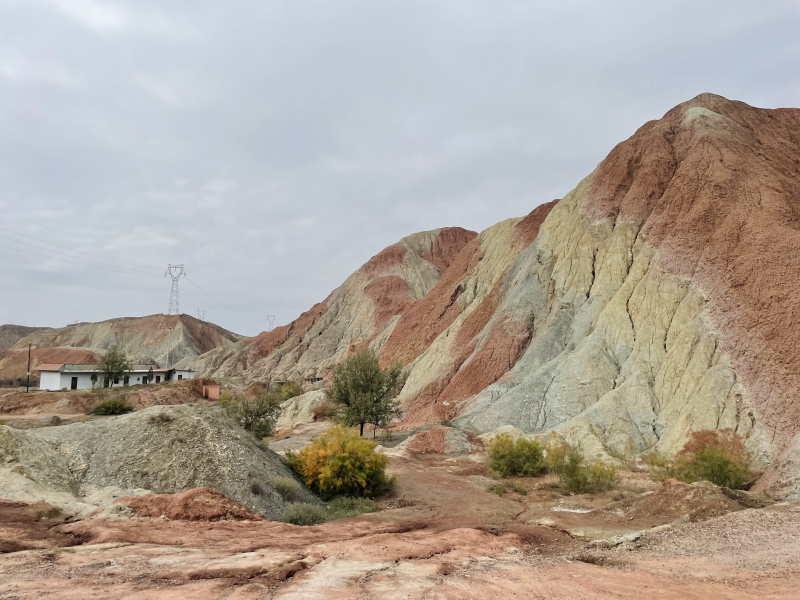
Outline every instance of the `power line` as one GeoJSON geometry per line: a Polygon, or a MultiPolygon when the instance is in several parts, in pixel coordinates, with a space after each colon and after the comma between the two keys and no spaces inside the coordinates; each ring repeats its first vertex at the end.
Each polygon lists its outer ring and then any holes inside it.
{"type": "MultiPolygon", "coordinates": [[[[106,270],[108,271],[126,274],[134,273],[135,272],[121,270],[111,267],[97,267],[83,263],[75,262],[52,256],[44,255],[13,247],[0,244],[0,247],[6,248],[36,256],[47,258],[52,260],[56,260],[89,268],[106,270]]],[[[160,277],[156,275],[151,275],[143,273],[137,273],[145,276],[160,277]]]]}
{"type": "Polygon", "coordinates": [[[192,281],[185,277],[185,280],[196,288],[203,293],[213,299],[218,303],[228,309],[239,314],[241,314],[239,311],[227,305],[210,294],[192,282],[192,281]]]}
{"type": "MultiPolygon", "coordinates": [[[[118,267],[114,265],[110,265],[89,259],[85,259],[67,254],[62,252],[56,251],[40,246],[32,244],[19,240],[0,235],[0,238],[40,249],[57,254],[59,254],[80,260],[110,268],[123,270],[133,273],[148,275],[154,275],[150,273],[145,272],[132,270],[124,267],[118,267]]],[[[92,265],[84,265],[88,267],[92,265]]]]}
{"type": "Polygon", "coordinates": [[[25,237],[72,251],[93,256],[97,258],[102,258],[103,260],[112,261],[148,269],[156,269],[147,266],[118,260],[119,259],[109,259],[102,256],[75,249],[27,235],[0,226],[0,230],[6,231],[20,236],[25,237]]]}

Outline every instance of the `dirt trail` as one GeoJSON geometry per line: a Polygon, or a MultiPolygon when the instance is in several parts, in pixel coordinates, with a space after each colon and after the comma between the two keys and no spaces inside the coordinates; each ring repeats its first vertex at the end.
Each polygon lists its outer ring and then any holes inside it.
{"type": "Polygon", "coordinates": [[[516,480],[517,487],[531,490],[524,495],[509,490],[501,497],[486,488],[497,483],[483,475],[484,467],[477,457],[455,459],[428,455],[391,458],[391,472],[399,478],[396,492],[382,501],[384,511],[309,528],[267,521],[178,521],[161,518],[98,519],[44,526],[19,507],[0,509],[0,526],[23,547],[38,549],[0,554],[0,598],[253,599],[421,598],[452,599],[542,598],[573,599],[697,598],[702,599],[794,598],[800,582],[800,506],[785,503],[758,510],[724,503],[719,492],[680,484],[657,485],[641,474],[626,474],[619,490],[598,496],[562,496],[547,478],[516,480]],[[682,511],[690,500],[699,519],[707,518],[709,506],[723,515],[679,526],[607,549],[595,547],[590,540],[670,522],[676,513],[665,509],[667,499],[682,511]]]}

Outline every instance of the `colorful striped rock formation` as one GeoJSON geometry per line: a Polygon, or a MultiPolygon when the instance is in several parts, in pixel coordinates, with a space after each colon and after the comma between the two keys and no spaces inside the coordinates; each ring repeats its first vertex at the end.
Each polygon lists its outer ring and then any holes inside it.
{"type": "Polygon", "coordinates": [[[478,234],[455,228],[412,235],[374,257],[327,298],[291,324],[244,342],[243,350],[220,348],[190,361],[206,375],[247,379],[265,376],[324,376],[339,360],[369,345],[387,362],[395,358],[407,366],[409,376],[402,394],[405,427],[451,419],[467,432],[484,433],[509,424],[528,434],[554,430],[596,456],[634,455],[651,448],[670,453],[680,448],[692,430],[733,428],[743,436],[755,459],[754,466],[766,471],[757,488],[778,495],[797,495],[800,471],[800,326],[800,230],[800,109],[764,110],[704,93],[640,128],[560,201],[537,207],[528,217],[506,220],[478,234]]]}

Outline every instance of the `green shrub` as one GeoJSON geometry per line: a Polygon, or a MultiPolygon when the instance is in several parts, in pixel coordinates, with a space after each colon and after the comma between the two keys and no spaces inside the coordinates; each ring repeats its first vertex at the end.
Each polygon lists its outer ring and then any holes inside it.
{"type": "Polygon", "coordinates": [[[258,393],[253,399],[242,396],[233,396],[220,400],[220,404],[229,416],[258,439],[262,439],[270,435],[281,411],[282,396],[279,390],[258,393]]]}
{"type": "Polygon", "coordinates": [[[490,469],[496,471],[503,477],[508,477],[520,475],[535,477],[543,473],[546,468],[542,447],[538,442],[519,438],[515,441],[509,434],[504,434],[495,438],[490,444],[489,449],[490,469]]]}
{"type": "Polygon", "coordinates": [[[614,489],[617,479],[616,469],[612,466],[597,462],[586,465],[581,451],[576,448],[568,448],[565,453],[563,461],[559,464],[561,486],[574,493],[597,493],[614,489]]]}
{"type": "Polygon", "coordinates": [[[134,407],[127,403],[123,400],[104,400],[95,405],[90,414],[97,415],[119,415],[134,411],[134,407]]]}
{"type": "Polygon", "coordinates": [[[311,409],[312,411],[313,421],[331,420],[337,418],[337,406],[330,402],[325,401],[311,409]]]}
{"type": "Polygon", "coordinates": [[[659,479],[674,477],[690,483],[702,480],[707,480],[719,486],[735,489],[742,489],[750,479],[749,464],[750,458],[740,436],[730,429],[717,431],[707,430],[693,432],[685,445],[675,458],[671,460],[654,451],[647,453],[644,457],[654,478],[659,479]]]}
{"type": "Polygon", "coordinates": [[[357,516],[361,514],[375,512],[378,508],[375,502],[366,498],[357,498],[340,496],[331,500],[326,508],[304,503],[294,503],[289,505],[284,512],[281,521],[298,525],[309,526],[316,525],[336,520],[357,516]]]}
{"type": "Polygon", "coordinates": [[[327,521],[328,515],[328,511],[323,507],[302,503],[293,503],[286,507],[281,520],[284,522],[297,525],[308,526],[318,525],[327,521]]]}
{"type": "Polygon", "coordinates": [[[273,479],[273,485],[276,490],[283,499],[288,502],[292,502],[296,500],[300,492],[300,486],[297,481],[289,477],[277,477],[273,479]]]}
{"type": "Polygon", "coordinates": [[[261,482],[256,479],[252,479],[250,482],[249,487],[250,490],[254,495],[259,496],[263,494],[263,488],[261,482]]]}
{"type": "Polygon", "coordinates": [[[506,492],[507,491],[505,485],[501,484],[496,484],[498,485],[493,485],[488,487],[488,491],[490,491],[502,497],[506,492]]]}
{"type": "Polygon", "coordinates": [[[394,487],[394,479],[386,476],[387,457],[374,451],[376,444],[351,433],[348,429],[338,426],[329,430],[314,440],[312,444],[302,449],[300,453],[287,452],[286,457],[290,465],[306,484],[310,488],[325,500],[338,496],[365,497],[374,497],[394,487]]]}
{"type": "Polygon", "coordinates": [[[340,497],[336,497],[329,502],[328,507],[328,521],[332,521],[345,518],[353,517],[361,514],[375,512],[378,508],[375,502],[366,498],[340,497]]]}
{"type": "Polygon", "coordinates": [[[710,481],[719,486],[734,489],[741,489],[750,479],[748,464],[742,461],[737,461],[720,448],[706,447],[692,454],[690,458],[680,457],[675,466],[675,474],[677,478],[690,483],[702,480],[710,481]]]}

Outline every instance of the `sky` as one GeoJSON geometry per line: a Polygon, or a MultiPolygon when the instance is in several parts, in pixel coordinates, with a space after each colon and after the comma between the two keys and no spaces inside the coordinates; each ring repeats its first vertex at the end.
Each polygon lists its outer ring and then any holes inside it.
{"type": "Polygon", "coordinates": [[[180,309],[247,336],[268,329],[267,315],[284,325],[325,297],[371,256],[410,233],[455,225],[478,231],[564,195],[637,128],[700,93],[711,92],[766,108],[800,106],[800,3],[796,0],[726,1],[340,0],[332,1],[274,0],[0,0],[0,323],[58,327],[71,323],[167,312],[171,280],[164,276],[168,264],[185,264],[186,278],[180,280],[180,309]]]}

